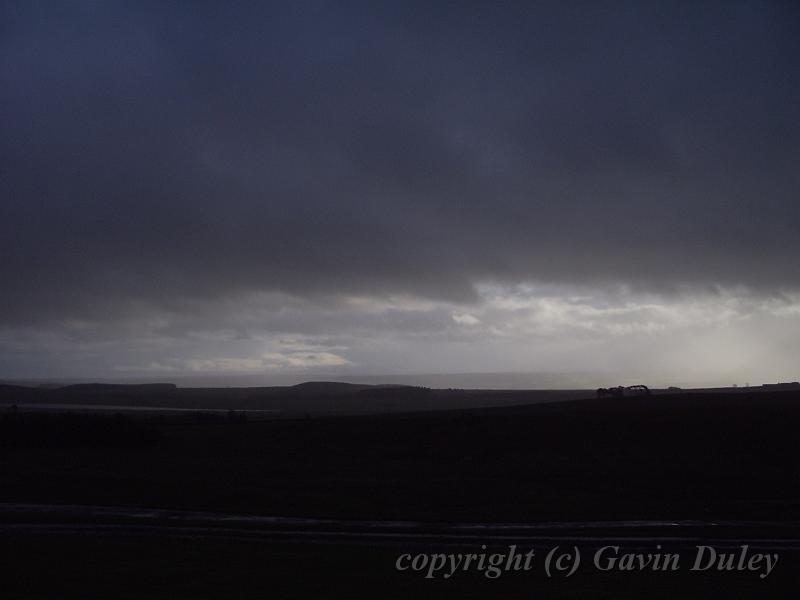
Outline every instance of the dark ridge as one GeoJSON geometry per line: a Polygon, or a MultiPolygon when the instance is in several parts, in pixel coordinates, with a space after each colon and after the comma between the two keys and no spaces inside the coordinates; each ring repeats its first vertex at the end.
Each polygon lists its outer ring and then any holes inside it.
{"type": "Polygon", "coordinates": [[[417,398],[417,397],[430,395],[434,392],[431,388],[416,386],[388,385],[384,386],[374,386],[368,389],[358,391],[358,396],[368,396],[376,399],[380,398],[385,399],[389,398],[393,399],[408,398],[417,398]]]}
{"type": "Polygon", "coordinates": [[[24,386],[4,384],[0,386],[0,401],[7,403],[42,401],[52,398],[51,394],[56,390],[40,388],[33,388],[24,386]]]}
{"type": "Polygon", "coordinates": [[[342,382],[306,382],[290,386],[286,389],[295,392],[306,394],[347,394],[354,393],[374,387],[376,386],[365,384],[354,384],[342,382]]]}
{"type": "Polygon", "coordinates": [[[32,389],[24,386],[2,383],[0,383],[0,393],[7,392],[26,392],[32,389]]]}

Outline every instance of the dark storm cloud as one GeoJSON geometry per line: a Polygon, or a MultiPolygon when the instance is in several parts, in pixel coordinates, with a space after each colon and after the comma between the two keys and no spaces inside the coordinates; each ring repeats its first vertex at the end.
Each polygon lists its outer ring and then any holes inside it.
{"type": "Polygon", "coordinates": [[[0,223],[0,320],[22,324],[51,318],[112,316],[150,306],[174,308],[255,291],[278,291],[324,301],[334,295],[417,295],[456,301],[473,299],[475,282],[627,283],[646,288],[717,284],[776,290],[800,285],[797,194],[800,151],[800,46],[798,10],[792,3],[572,3],[416,3],[246,3],[19,3],[5,3],[0,21],[0,153],[2,160],[0,223]]]}

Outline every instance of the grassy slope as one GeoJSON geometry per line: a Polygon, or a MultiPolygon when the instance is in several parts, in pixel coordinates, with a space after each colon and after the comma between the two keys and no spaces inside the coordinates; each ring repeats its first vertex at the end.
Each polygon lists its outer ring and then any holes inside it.
{"type": "Polygon", "coordinates": [[[800,414],[800,399],[794,391],[745,395],[690,395],[555,403],[523,407],[386,417],[359,417],[242,423],[161,421],[162,441],[143,448],[37,448],[2,450],[0,501],[20,501],[194,508],[291,516],[517,521],[635,518],[800,518],[800,443],[796,435],[800,414]]]}

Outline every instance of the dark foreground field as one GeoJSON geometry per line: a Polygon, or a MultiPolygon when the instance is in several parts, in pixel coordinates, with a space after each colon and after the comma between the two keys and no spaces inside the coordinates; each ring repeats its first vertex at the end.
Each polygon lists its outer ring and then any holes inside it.
{"type": "MultiPolygon", "coordinates": [[[[55,523],[9,513],[1,521],[0,543],[5,547],[4,582],[19,589],[18,597],[50,597],[54,588],[107,597],[265,597],[278,590],[278,597],[351,596],[364,589],[390,597],[430,596],[585,597],[774,597],[795,590],[800,557],[794,547],[800,512],[799,395],[793,391],[746,394],[694,394],[564,402],[483,410],[462,410],[400,415],[297,419],[243,420],[236,415],[196,416],[83,417],[9,411],[3,415],[0,503],[153,508],[346,521],[413,521],[426,534],[435,523],[491,523],[699,521],[705,525],[686,531],[630,529],[621,543],[644,546],[660,543],[690,545],[721,536],[753,545],[773,545],[782,537],[781,562],[767,579],[741,572],[611,573],[581,570],[568,580],[543,578],[542,573],[513,574],[493,581],[471,572],[444,582],[394,570],[394,559],[407,548],[437,553],[449,543],[434,530],[425,540],[360,538],[357,531],[347,539],[329,539],[315,531],[275,537],[172,535],[164,532],[66,527],[82,523],[81,517],[59,517],[55,523]],[[720,521],[740,524],[732,535],[720,521]]],[[[466,549],[480,547],[481,536],[462,542],[466,549]]],[[[538,541],[543,548],[559,541],[538,541]]],[[[607,535],[595,529],[587,537],[607,535]]]]}

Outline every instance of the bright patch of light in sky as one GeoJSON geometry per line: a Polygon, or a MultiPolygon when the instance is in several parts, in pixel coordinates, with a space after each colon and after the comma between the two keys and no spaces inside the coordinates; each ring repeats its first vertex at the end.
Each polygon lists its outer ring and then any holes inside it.
{"type": "Polygon", "coordinates": [[[323,375],[344,378],[360,375],[486,372],[598,372],[603,383],[612,377],[649,377],[659,384],[724,384],[799,378],[791,357],[800,353],[800,299],[790,295],[766,297],[735,290],[665,295],[638,293],[624,286],[593,289],[562,286],[515,286],[479,285],[477,299],[468,305],[414,298],[346,297],[321,305],[284,295],[260,294],[229,303],[227,312],[216,312],[216,305],[198,306],[192,314],[163,312],[122,322],[65,321],[57,328],[4,330],[0,335],[0,355],[7,370],[2,376],[43,376],[48,373],[76,373],[93,377],[263,374],[266,382],[274,375],[295,375],[302,380],[323,375]],[[41,358],[36,363],[26,362],[26,351],[41,358]]]}

